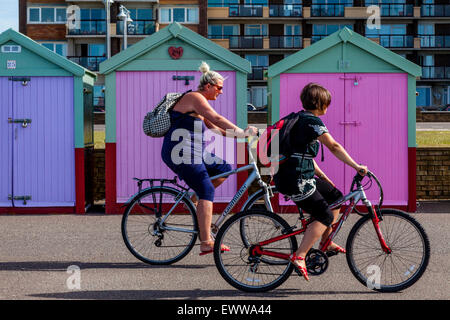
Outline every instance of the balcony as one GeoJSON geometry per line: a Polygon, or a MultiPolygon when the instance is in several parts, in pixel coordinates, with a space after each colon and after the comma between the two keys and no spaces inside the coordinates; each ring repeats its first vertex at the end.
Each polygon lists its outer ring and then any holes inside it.
{"type": "Polygon", "coordinates": [[[67,58],[72,61],[82,66],[83,67],[92,71],[99,71],[99,64],[107,59],[106,58],[105,56],[68,56],[67,58]]]}
{"type": "Polygon", "coordinates": [[[247,75],[247,79],[250,81],[258,81],[258,80],[262,81],[267,80],[265,77],[265,72],[267,71],[268,67],[254,66],[252,66],[252,73],[251,73],[247,75]]]}
{"type": "Polygon", "coordinates": [[[440,80],[444,79],[446,80],[450,79],[450,67],[442,66],[422,66],[422,74],[421,79],[440,80]]]}
{"type": "Polygon", "coordinates": [[[421,41],[421,48],[450,48],[450,36],[445,35],[441,36],[437,35],[418,35],[421,41]]]}
{"type": "Polygon", "coordinates": [[[300,35],[289,35],[287,36],[270,36],[269,39],[269,47],[272,49],[301,49],[302,47],[302,36],[300,35]]]}
{"type": "Polygon", "coordinates": [[[229,5],[229,17],[263,17],[263,5],[229,5]]]}
{"type": "Polygon", "coordinates": [[[100,19],[96,20],[80,20],[79,24],[79,28],[69,28],[68,31],[68,35],[81,35],[86,36],[101,35],[105,35],[106,33],[106,21],[103,19],[100,19]]]}
{"type": "MultiPolygon", "coordinates": [[[[133,20],[133,22],[128,25],[127,34],[128,35],[150,35],[156,32],[156,20],[133,20]]],[[[119,21],[116,26],[116,34],[119,35],[123,35],[123,21],[119,21]]]]}
{"type": "Polygon", "coordinates": [[[312,4],[311,6],[310,13],[311,17],[344,17],[344,13],[345,7],[350,7],[353,5],[350,3],[348,4],[312,4]]]}
{"type": "Polygon", "coordinates": [[[391,3],[393,4],[380,4],[380,15],[383,17],[413,17],[414,15],[414,6],[411,4],[397,4],[391,3]]]}
{"type": "Polygon", "coordinates": [[[272,17],[302,17],[302,5],[297,5],[293,4],[295,5],[270,5],[269,8],[269,16],[272,17]]]}
{"type": "Polygon", "coordinates": [[[450,17],[450,4],[443,4],[439,5],[429,4],[422,4],[421,9],[421,16],[424,17],[450,17]]]}
{"type": "Polygon", "coordinates": [[[264,36],[229,36],[229,49],[263,49],[268,48],[268,45],[265,45],[265,43],[268,39],[264,38],[264,36]]]}
{"type": "Polygon", "coordinates": [[[378,38],[379,40],[379,44],[384,47],[387,48],[414,48],[414,37],[409,35],[381,35],[377,36],[371,35],[366,35],[366,37],[371,39],[372,40],[378,38]]]}

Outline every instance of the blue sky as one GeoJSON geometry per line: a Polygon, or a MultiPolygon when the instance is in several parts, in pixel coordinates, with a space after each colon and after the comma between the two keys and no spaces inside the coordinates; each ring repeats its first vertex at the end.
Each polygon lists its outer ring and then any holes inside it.
{"type": "Polygon", "coordinates": [[[0,33],[12,27],[14,30],[18,31],[18,0],[0,0],[0,33]]]}

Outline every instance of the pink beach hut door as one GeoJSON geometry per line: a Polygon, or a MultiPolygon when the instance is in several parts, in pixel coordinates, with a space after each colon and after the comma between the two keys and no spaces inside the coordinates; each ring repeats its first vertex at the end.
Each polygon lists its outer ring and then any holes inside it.
{"type": "MultiPolygon", "coordinates": [[[[391,74],[345,74],[345,126],[345,148],[356,162],[365,164],[379,179],[383,188],[385,205],[407,205],[408,199],[408,147],[407,143],[408,131],[407,114],[408,110],[407,89],[407,74],[391,74]]],[[[345,191],[349,190],[355,171],[346,165],[345,172],[345,191]]],[[[378,187],[374,186],[365,193],[371,201],[377,200],[379,196],[378,187]]]]}
{"type": "MultiPolygon", "coordinates": [[[[161,161],[161,151],[163,138],[148,138],[142,131],[142,121],[146,113],[159,102],[164,95],[169,92],[183,92],[189,90],[196,90],[199,82],[200,72],[188,71],[147,71],[143,72],[117,72],[117,188],[117,203],[123,203],[136,192],[136,185],[132,177],[145,178],[172,178],[176,175],[161,161]],[[187,83],[185,79],[174,80],[174,77],[191,77],[187,83]]],[[[235,123],[236,119],[235,84],[235,72],[220,72],[226,79],[223,94],[215,101],[210,101],[210,103],[218,113],[235,123]]],[[[229,201],[236,192],[236,176],[230,176],[227,180],[216,192],[215,201],[220,202],[229,201]]],[[[228,160],[230,156],[223,153],[224,159],[228,160]]],[[[234,153],[234,146],[230,153],[234,153]]],[[[218,157],[223,154],[217,153],[218,157]]],[[[226,145],[225,140],[222,145],[226,145]]]]}
{"type": "MultiPolygon", "coordinates": [[[[291,112],[297,112],[303,109],[300,98],[301,92],[304,86],[311,82],[317,83],[323,86],[329,90],[332,96],[332,101],[326,115],[321,118],[328,130],[337,141],[344,145],[344,128],[338,124],[343,117],[344,101],[344,83],[340,80],[341,74],[282,74],[280,78],[280,119],[291,112]]],[[[324,146],[324,162],[321,162],[321,150],[315,160],[319,166],[336,185],[341,191],[344,186],[344,164],[340,161],[324,146]]],[[[281,199],[280,204],[285,205],[288,203],[281,199]]]]}

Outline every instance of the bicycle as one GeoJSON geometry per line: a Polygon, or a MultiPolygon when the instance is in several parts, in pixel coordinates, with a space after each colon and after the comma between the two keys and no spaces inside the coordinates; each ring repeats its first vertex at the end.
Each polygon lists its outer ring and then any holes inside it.
{"type": "MultiPolygon", "coordinates": [[[[413,285],[424,273],[428,265],[430,254],[430,246],[427,234],[421,225],[412,217],[403,211],[391,209],[381,209],[382,193],[381,184],[373,173],[368,172],[369,180],[375,179],[380,190],[380,205],[375,206],[366,198],[361,175],[356,174],[349,193],[330,205],[331,210],[349,202],[341,217],[332,227],[332,231],[327,240],[316,249],[311,249],[305,257],[308,274],[315,276],[322,274],[327,270],[329,263],[328,257],[336,253],[325,254],[324,250],[338,233],[344,222],[360,200],[367,209],[367,213],[355,212],[362,216],[351,229],[346,242],[346,260],[351,271],[358,281],[372,289],[381,292],[397,292],[413,285]],[[371,226],[375,229],[375,233],[371,232],[371,226]]],[[[304,217],[300,210],[300,226],[290,226],[281,216],[266,210],[246,210],[235,215],[224,223],[216,236],[214,251],[215,264],[222,277],[232,286],[245,292],[264,292],[280,286],[291,274],[294,268],[288,258],[299,247],[295,236],[303,233],[314,219],[304,217]],[[222,244],[226,244],[231,251],[218,253],[222,244]]]]}
{"type": "MultiPolygon", "coordinates": [[[[124,205],[125,209],[122,219],[121,227],[123,239],[128,250],[138,259],[145,263],[153,265],[169,265],[182,259],[191,251],[196,242],[198,234],[198,226],[195,206],[190,198],[190,189],[178,184],[178,179],[175,175],[174,179],[143,179],[133,178],[137,182],[138,192],[129,199],[124,205]],[[148,188],[143,188],[144,183],[148,184],[148,188]]],[[[245,171],[250,171],[249,175],[212,227],[211,234],[215,236],[220,226],[251,184],[256,180],[260,189],[253,193],[243,205],[240,211],[261,207],[274,212],[273,200],[278,193],[275,187],[269,185],[262,180],[257,164],[252,154],[250,144],[248,143],[249,164],[240,168],[212,177],[211,180],[232,175],[245,171]]]]}

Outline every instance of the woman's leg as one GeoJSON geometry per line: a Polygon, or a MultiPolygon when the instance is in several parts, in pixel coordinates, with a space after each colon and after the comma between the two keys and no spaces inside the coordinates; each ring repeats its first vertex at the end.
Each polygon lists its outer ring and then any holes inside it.
{"type": "MultiPolygon", "coordinates": [[[[222,184],[226,179],[226,177],[224,178],[219,178],[211,181],[214,187],[215,188],[216,188],[222,184]]],[[[191,197],[192,202],[197,206],[198,209],[198,200],[195,194],[191,197]]]]}
{"type": "Polygon", "coordinates": [[[200,241],[202,241],[201,248],[203,247],[207,249],[212,246],[207,244],[203,245],[204,242],[211,240],[211,236],[210,232],[211,230],[212,216],[213,206],[213,202],[208,200],[202,200],[202,199],[198,201],[197,211],[197,215],[199,227],[200,235],[200,241]]]}

